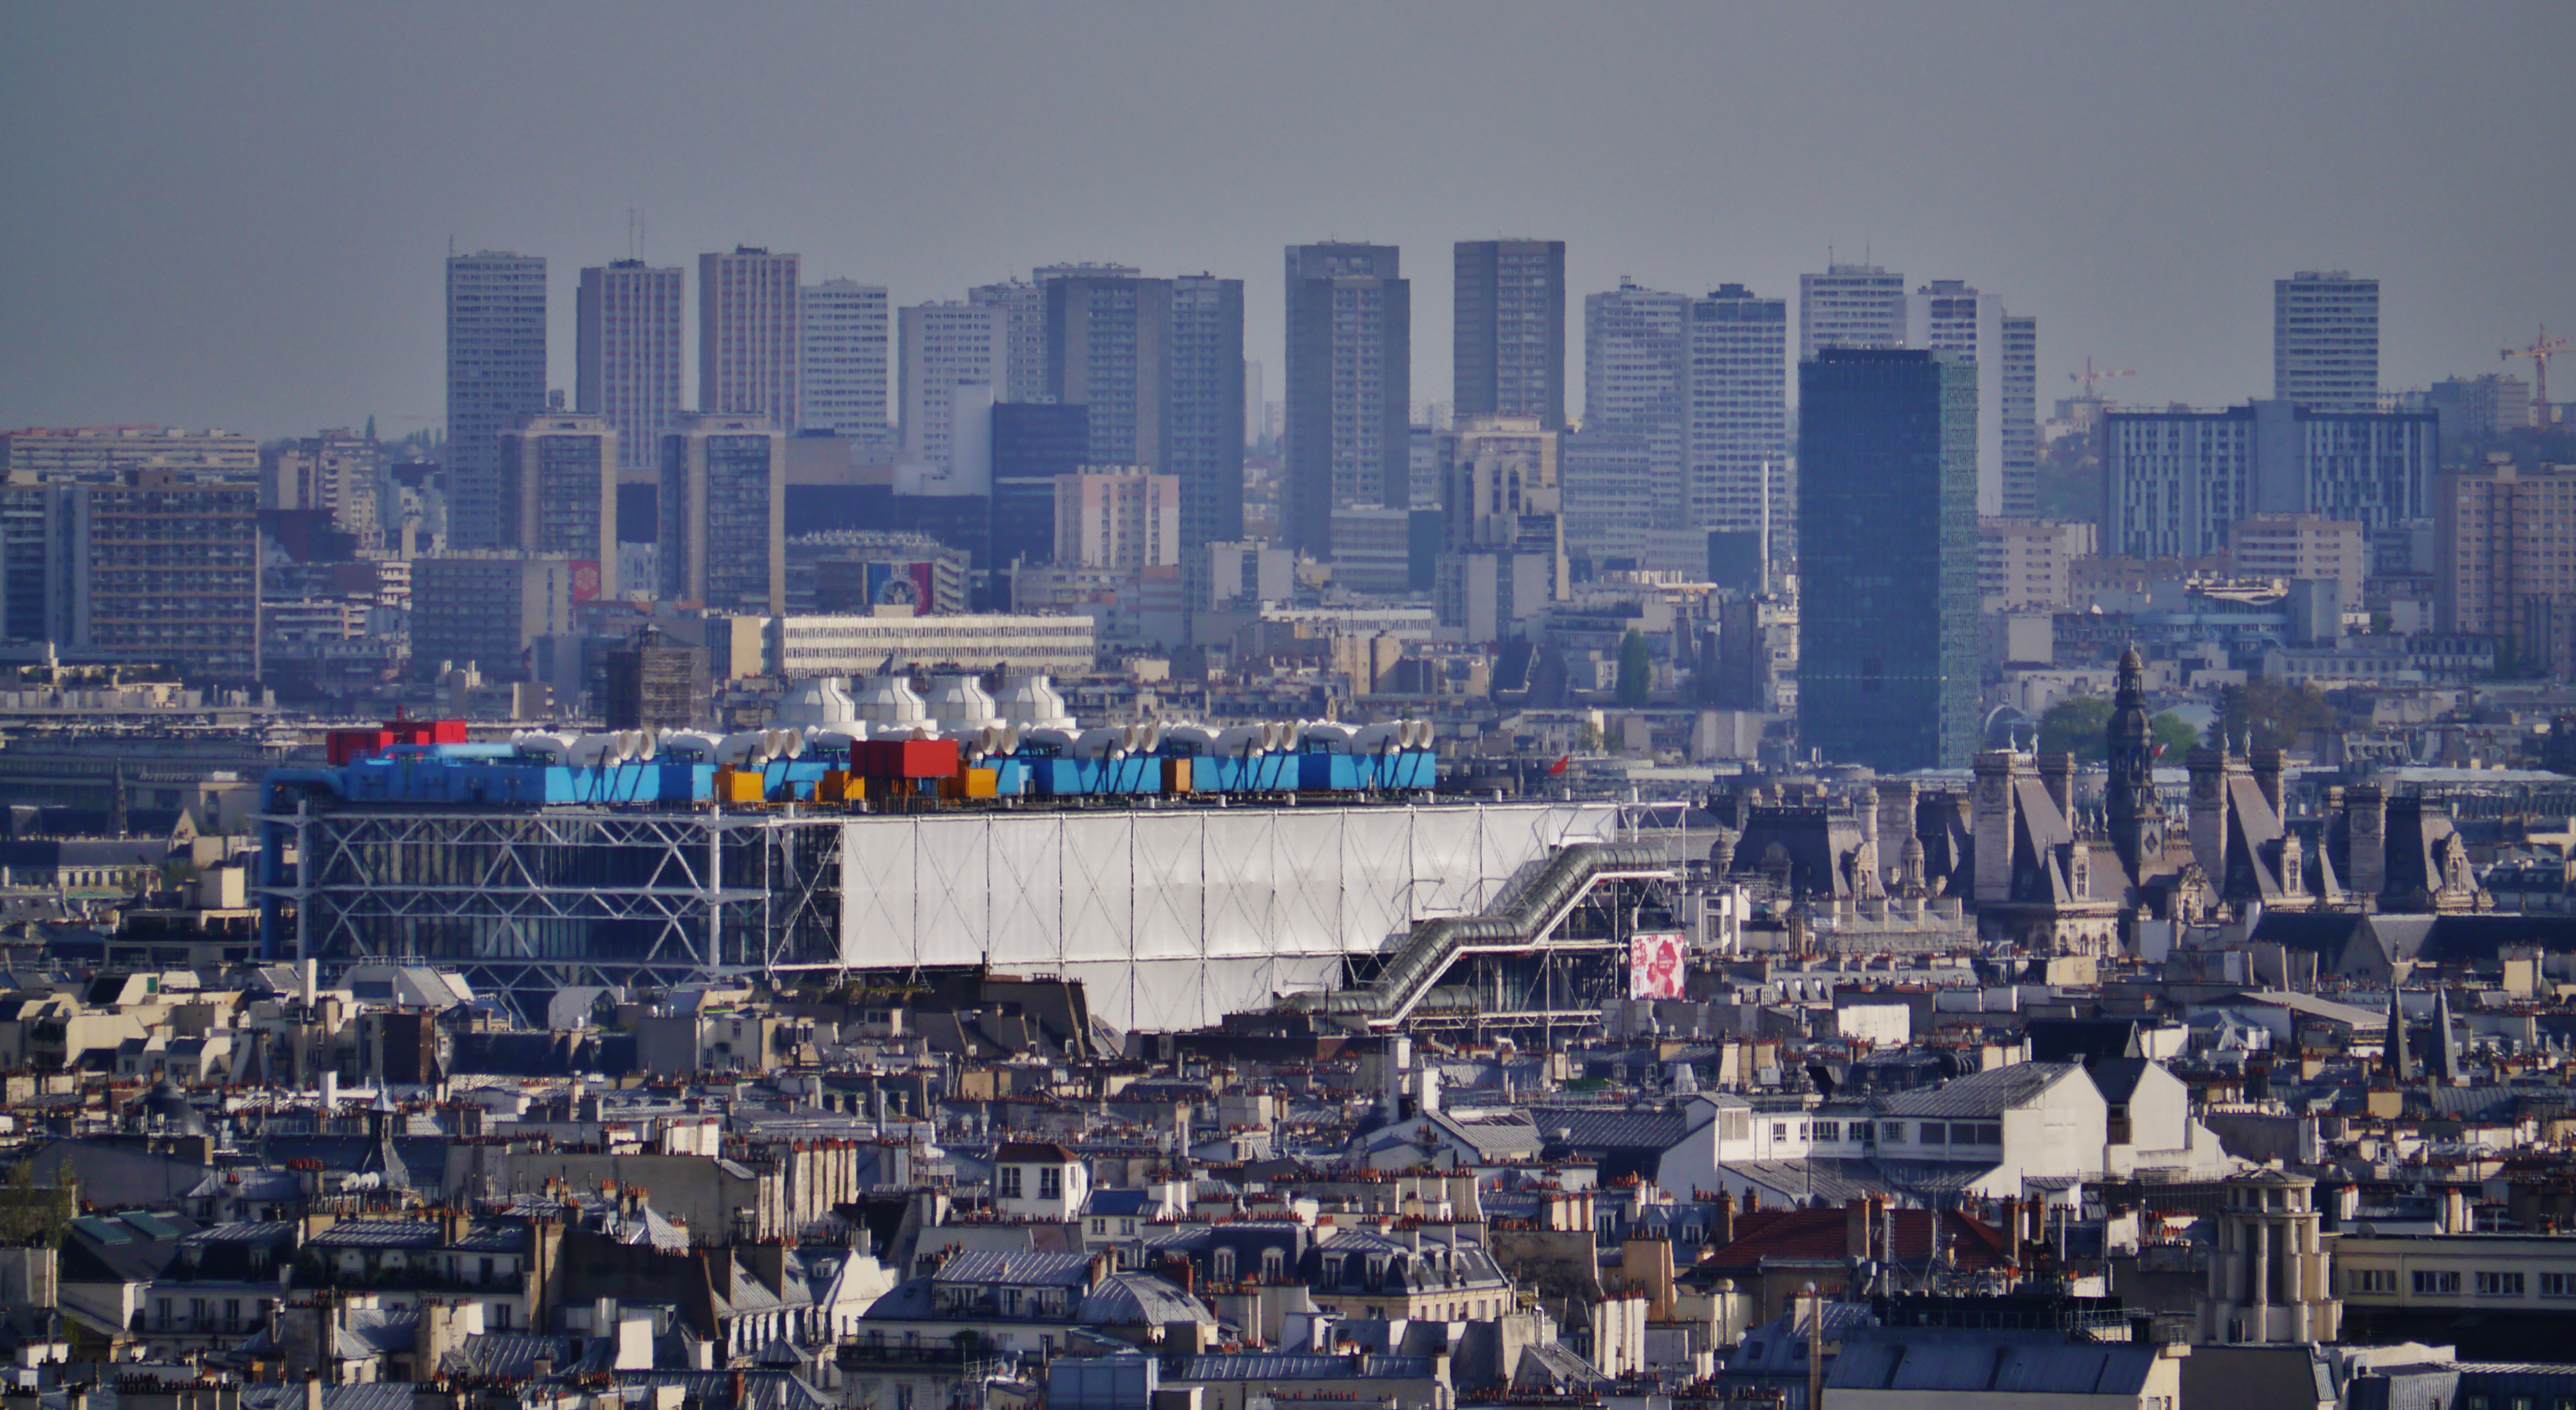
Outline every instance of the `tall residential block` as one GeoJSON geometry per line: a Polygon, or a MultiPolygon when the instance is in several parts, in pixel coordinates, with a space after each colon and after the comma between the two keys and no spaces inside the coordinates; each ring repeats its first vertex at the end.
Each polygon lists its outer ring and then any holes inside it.
{"type": "Polygon", "coordinates": [[[956,390],[962,386],[981,386],[1000,391],[1007,377],[1010,357],[1008,309],[997,305],[951,302],[906,306],[898,312],[899,365],[903,450],[906,458],[944,471],[949,462],[956,390]]]}
{"type": "Polygon", "coordinates": [[[1977,401],[1978,513],[1989,516],[2036,512],[2037,423],[2036,419],[2036,320],[2008,316],[2000,299],[1957,280],[1934,280],[1907,298],[1906,329],[1910,346],[1948,351],[1976,366],[1977,401]]]}
{"type": "Polygon", "coordinates": [[[657,469],[659,439],[671,429],[682,407],[684,272],[680,267],[652,267],[637,259],[582,269],[577,301],[575,410],[603,418],[616,433],[621,469],[643,477],[657,469]]]}
{"type": "Polygon", "coordinates": [[[451,545],[463,548],[492,547],[498,532],[498,441],[501,430],[523,416],[546,410],[546,262],[541,258],[487,250],[446,261],[447,439],[443,469],[451,545]]]}
{"type": "Polygon", "coordinates": [[[2368,412],[2378,409],[2380,293],[2377,279],[2357,278],[2341,271],[2304,271],[2274,283],[2274,399],[2315,410],[2333,412],[2368,412]]]}
{"type": "Polygon", "coordinates": [[[1454,251],[1453,399],[1455,415],[1537,415],[1549,430],[1562,429],[1565,423],[1565,355],[1567,306],[1564,241],[1535,240],[1458,241],[1454,251]]]}
{"type": "Polygon", "coordinates": [[[1978,694],[1975,367],[1952,354],[1928,349],[1828,348],[1800,367],[1799,503],[1801,588],[1798,706],[1800,741],[1833,761],[1867,764],[1882,772],[1967,767],[1975,750],[1978,694]]]}
{"type": "Polygon", "coordinates": [[[733,252],[701,254],[699,266],[699,412],[765,416],[774,428],[794,428],[801,406],[799,364],[802,351],[800,257],[794,254],[774,254],[760,247],[738,246],[733,252]]]}
{"type": "Polygon", "coordinates": [[[1800,306],[1801,325],[1800,362],[1814,360],[1822,350],[1832,347],[1895,348],[1907,345],[1905,277],[1874,265],[1830,262],[1826,273],[1801,275],[1800,306]]]}
{"type": "Polygon", "coordinates": [[[1616,290],[1587,296],[1585,303],[1585,413],[1581,431],[1565,442],[1563,474],[1570,546],[1596,560],[1615,557],[1658,568],[1686,568],[1693,557],[1687,525],[1677,524],[1670,507],[1687,503],[1688,372],[1687,295],[1648,289],[1624,279],[1616,290]],[[1659,551],[1654,533],[1660,526],[1680,530],[1659,551]]]}
{"type": "Polygon", "coordinates": [[[1787,558],[1795,526],[1787,497],[1786,449],[1786,301],[1760,298],[1741,284],[1727,284],[1688,306],[1686,326],[1686,491],[1690,523],[1696,531],[1771,532],[1774,555],[1787,558]]]}
{"type": "Polygon", "coordinates": [[[1287,442],[1281,525],[1289,546],[1320,559],[1332,554],[1332,513],[1337,507],[1408,507],[1410,503],[1410,284],[1401,276],[1399,251],[1393,246],[1335,243],[1289,247],[1286,253],[1287,367],[1287,442]]]}
{"type": "Polygon", "coordinates": [[[1056,480],[1054,506],[1055,537],[1054,560],[1058,566],[1115,569],[1177,566],[1181,561],[1182,536],[1181,517],[1182,487],[1177,477],[1135,470],[1099,470],[1061,476],[1056,480]]]}
{"type": "Polygon", "coordinates": [[[572,632],[574,606],[596,595],[597,580],[589,564],[566,557],[494,549],[423,557],[413,563],[411,622],[412,669],[415,677],[432,678],[448,669],[472,666],[489,681],[525,681],[535,676],[534,647],[541,638],[567,636],[572,632]]]}
{"type": "Polygon", "coordinates": [[[1760,298],[1741,284],[1725,284],[1702,299],[1626,284],[1586,299],[1586,419],[1568,452],[1568,502],[1580,538],[1615,525],[1638,542],[1620,547],[1653,567],[1700,571],[1711,531],[1757,533],[1768,524],[1777,554],[1787,555],[1792,534],[1786,452],[1787,310],[1784,300],[1760,298]],[[1610,499],[1613,478],[1644,501],[1614,505],[1610,499]]]}
{"type": "Polygon", "coordinates": [[[2324,412],[2266,400],[2217,411],[2117,411],[2104,414],[2101,433],[2106,484],[2104,553],[2135,558],[2196,558],[2225,552],[2236,523],[2255,514],[2309,514],[2361,524],[2374,542],[2374,566],[2419,571],[2426,565],[2411,565],[2410,535],[2426,526],[2433,515],[2433,481],[2439,462],[2438,416],[2434,413],[2324,412]]]}
{"type": "Polygon", "coordinates": [[[679,429],[664,438],[659,495],[661,598],[698,603],[713,612],[777,615],[786,611],[784,532],[785,438],[765,417],[700,412],[683,416],[679,429]]]}
{"type": "Polygon", "coordinates": [[[2576,678],[2576,467],[2542,466],[2536,469],[2492,462],[2443,478],[2436,532],[2438,621],[2443,630],[2497,637],[2499,665],[2564,681],[2576,678]]]}
{"type": "Polygon", "coordinates": [[[1185,532],[1198,539],[1231,539],[1241,536],[1242,282],[1204,275],[1167,279],[1061,273],[1045,279],[1047,401],[1088,407],[1089,463],[1141,466],[1180,479],[1185,532]]]}
{"type": "Polygon", "coordinates": [[[1165,449],[1159,468],[1181,480],[1182,536],[1190,543],[1233,541],[1242,538],[1242,477],[1248,408],[1244,351],[1244,282],[1203,273],[1170,279],[1171,310],[1168,347],[1165,449]]]}
{"type": "Polygon", "coordinates": [[[2038,406],[2038,330],[2036,317],[2007,314],[2002,320],[2003,359],[2000,391],[2003,514],[2031,518],[2039,513],[2038,470],[2041,446],[2038,406]]]}
{"type": "Polygon", "coordinates": [[[1045,400],[1046,354],[1044,290],[1034,282],[1014,279],[990,285],[977,286],[968,290],[968,304],[993,308],[1000,312],[1004,347],[1003,366],[997,386],[998,401],[1034,404],[1045,400]]]}
{"type": "Polygon", "coordinates": [[[798,430],[825,431],[844,437],[869,437],[881,434],[887,426],[889,371],[889,306],[886,288],[835,278],[805,287],[801,293],[802,357],[798,430]]]}
{"type": "Polygon", "coordinates": [[[341,427],[284,443],[276,448],[263,469],[261,508],[277,510],[317,510],[329,513],[335,528],[352,536],[360,550],[374,550],[384,546],[378,498],[382,456],[380,445],[366,436],[341,427]]]}
{"type": "Polygon", "coordinates": [[[616,499],[621,436],[603,416],[551,412],[529,417],[501,434],[502,518],[499,548],[563,557],[592,565],[592,596],[617,596],[616,499]]]}
{"type": "Polygon", "coordinates": [[[51,567],[56,590],[46,636],[76,650],[174,666],[185,679],[247,685],[259,679],[260,546],[257,486],[163,470],[126,470],[112,482],[52,486],[61,528],[51,542],[61,555],[51,567]]]}

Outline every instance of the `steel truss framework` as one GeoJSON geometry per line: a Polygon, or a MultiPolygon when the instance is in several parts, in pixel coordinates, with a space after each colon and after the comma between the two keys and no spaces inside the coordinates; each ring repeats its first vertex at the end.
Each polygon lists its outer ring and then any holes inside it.
{"type": "MultiPolygon", "coordinates": [[[[1637,933],[1680,929],[1678,886],[1668,873],[1623,870],[1598,874],[1533,944],[1513,947],[1463,946],[1423,998],[1397,1021],[1404,1030],[1452,1033],[1482,1041],[1505,1035],[1543,1050],[1600,1027],[1606,1005],[1627,997],[1630,940],[1637,933]]],[[[1361,983],[1367,976],[1355,961],[1351,980],[1361,983]]]]}
{"type": "Polygon", "coordinates": [[[838,820],[697,811],[556,808],[526,811],[368,808],[302,811],[263,818],[274,831],[293,837],[301,867],[270,895],[291,903],[291,926],[267,938],[272,956],[313,957],[333,972],[366,961],[433,964],[458,971],[480,992],[500,991],[525,1004],[566,986],[667,986],[833,960],[837,951],[838,820]]]}

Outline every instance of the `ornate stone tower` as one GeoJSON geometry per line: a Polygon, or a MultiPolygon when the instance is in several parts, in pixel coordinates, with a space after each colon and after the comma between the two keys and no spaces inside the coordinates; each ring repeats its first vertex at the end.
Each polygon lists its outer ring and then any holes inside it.
{"type": "Polygon", "coordinates": [[[2199,1301],[2200,1341],[2229,1343],[2330,1342],[2338,1336],[2342,1307],[2330,1288],[2328,1256],[2321,1243],[2321,1214],[2313,1206],[2314,1181],[2274,1169],[2227,1180],[2217,1220],[2217,1242],[2210,1259],[2207,1288],[2199,1301]]]}
{"type": "Polygon", "coordinates": [[[2108,767],[2105,802],[2107,827],[2117,854],[2132,880],[2142,880],[2160,865],[2164,854],[2166,822],[2153,774],[2155,755],[2144,698],[2142,661],[2133,644],[2123,653],[2118,666],[2114,707],[2108,726],[2108,767]]]}

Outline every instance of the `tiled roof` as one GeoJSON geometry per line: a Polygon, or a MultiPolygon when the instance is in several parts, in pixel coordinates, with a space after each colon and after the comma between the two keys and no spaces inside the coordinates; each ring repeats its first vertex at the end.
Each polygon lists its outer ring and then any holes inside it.
{"type": "MultiPolygon", "coordinates": [[[[1762,1210],[1737,1215],[1733,1243],[1715,1249],[1703,1265],[1729,1269],[1754,1269],[1766,1261],[1794,1263],[1838,1262],[1849,1257],[1847,1211],[1841,1208],[1762,1210]]],[[[2004,1265],[2002,1235],[1982,1222],[1954,1210],[1896,1209],[1885,1212],[1894,1220],[1894,1255],[1899,1264],[1919,1264],[1946,1247],[1962,1269],[1974,1271],[2004,1265]],[[1942,1239],[1934,1243],[1935,1218],[1942,1239]]]]}

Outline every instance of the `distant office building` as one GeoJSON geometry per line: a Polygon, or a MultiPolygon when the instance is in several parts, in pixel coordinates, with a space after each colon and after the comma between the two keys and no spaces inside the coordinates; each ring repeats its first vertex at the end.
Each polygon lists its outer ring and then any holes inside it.
{"type": "Polygon", "coordinates": [[[1771,532],[1773,553],[1786,558],[1795,526],[1787,495],[1786,303],[1782,300],[1759,298],[1741,284],[1725,284],[1705,298],[1689,301],[1686,323],[1686,488],[1690,527],[1698,531],[1771,532]]]}
{"type": "Polygon", "coordinates": [[[55,488],[29,480],[0,482],[0,638],[23,642],[44,641],[52,635],[50,620],[52,566],[61,555],[53,545],[62,526],[53,511],[55,488]]]}
{"type": "Polygon", "coordinates": [[[700,708],[700,681],[706,677],[705,651],[676,642],[649,626],[603,656],[601,704],[606,729],[655,731],[696,728],[705,712],[700,708]]]}
{"type": "Polygon", "coordinates": [[[1002,667],[1065,678],[1089,674],[1095,667],[1095,622],[1091,616],[972,614],[960,616],[790,616],[777,619],[774,634],[764,633],[762,673],[800,678],[824,675],[871,675],[890,658],[898,671],[942,667],[979,671],[1002,667]]]}
{"type": "Polygon", "coordinates": [[[2070,605],[2070,562],[2093,553],[2097,526],[2023,518],[1980,518],[1979,525],[1978,588],[1980,611],[2062,610],[2070,605]]]}
{"type": "Polygon", "coordinates": [[[1974,435],[1975,367],[1949,354],[1932,350],[1829,348],[1801,366],[1799,500],[1801,587],[1798,702],[1800,741],[1833,761],[1867,764],[1883,772],[1967,767],[1976,746],[1978,689],[1976,468],[1974,435]]]}
{"type": "Polygon", "coordinates": [[[1634,566],[1663,567],[1653,551],[1658,529],[1667,526],[1672,516],[1658,512],[1656,459],[1649,437],[1608,424],[1598,429],[1588,418],[1581,430],[1563,435],[1559,455],[1568,553],[1588,560],[1596,570],[1612,562],[1634,566]]]}
{"type": "Polygon", "coordinates": [[[2378,409],[2380,300],[2378,280],[2353,277],[2342,271],[2304,271],[2275,282],[2274,330],[2275,400],[2323,412],[2370,412],[2378,409]]]}
{"type": "Polygon", "coordinates": [[[880,435],[887,426],[889,371],[889,303],[885,288],[836,278],[802,289],[802,350],[800,431],[824,430],[839,436],[865,438],[880,435]]]}
{"type": "Polygon", "coordinates": [[[589,562],[594,577],[589,596],[613,598],[618,594],[615,508],[620,450],[618,434],[604,417],[569,413],[547,413],[527,418],[501,435],[502,519],[499,548],[589,562]]]}
{"type": "Polygon", "coordinates": [[[1003,402],[991,410],[992,496],[991,563],[997,571],[1019,564],[1045,564],[1053,558],[1056,484],[1060,477],[1073,474],[1087,461],[1089,444],[1087,407],[1003,402]]]}
{"type": "Polygon", "coordinates": [[[80,428],[34,428],[0,431],[0,478],[48,483],[111,478],[119,471],[135,468],[165,469],[233,479],[255,478],[262,468],[260,445],[254,436],[218,430],[195,431],[140,425],[112,425],[80,428]]]}
{"type": "Polygon", "coordinates": [[[498,434],[523,416],[547,410],[546,265],[542,258],[488,251],[447,259],[447,434],[444,468],[449,544],[466,549],[491,547],[498,541],[498,434]]]}
{"type": "Polygon", "coordinates": [[[699,289],[699,412],[766,417],[773,428],[794,429],[802,404],[800,381],[802,293],[800,256],[740,245],[733,252],[701,254],[699,289]]]}
{"type": "Polygon", "coordinates": [[[2478,377],[2437,380],[2424,395],[2422,408],[2437,413],[2443,442],[2450,445],[2499,435],[2531,425],[2533,396],[2529,382],[2507,374],[2486,374],[2478,377]]]}
{"type": "Polygon", "coordinates": [[[1453,414],[1538,416],[1547,429],[1562,429],[1565,423],[1565,356],[1567,304],[1564,242],[1539,240],[1458,241],[1454,251],[1453,414]]]}
{"type": "Polygon", "coordinates": [[[1287,546],[1321,559],[1332,556],[1332,511],[1343,506],[1409,507],[1410,381],[1410,285],[1400,274],[1399,251],[1390,245],[1320,244],[1287,248],[1287,442],[1281,516],[1287,546]]]}
{"type": "Polygon", "coordinates": [[[1053,557],[1058,566],[1115,569],[1174,566],[1181,562],[1181,484],[1177,476],[1134,471],[1088,470],[1057,479],[1054,506],[1055,538],[1053,557]]]}
{"type": "Polygon", "coordinates": [[[1906,326],[1911,346],[1948,351],[1977,366],[1978,513],[1989,516],[2036,512],[2036,319],[2008,317],[1999,297],[1979,291],[1960,280],[1934,280],[1907,298],[1906,326]]]}
{"type": "Polygon", "coordinates": [[[2499,664],[2561,680],[2576,679],[2576,467],[2546,466],[2535,471],[2493,462],[2444,479],[2436,526],[2438,622],[2443,630],[2497,637],[2499,664]]]}
{"type": "Polygon", "coordinates": [[[488,680],[517,682],[534,679],[533,648],[540,638],[570,635],[574,606],[595,596],[597,577],[592,564],[563,556],[480,550],[417,559],[413,562],[411,628],[412,667],[415,677],[432,678],[448,669],[473,666],[488,680]]]}
{"type": "Polygon", "coordinates": [[[2231,569],[2241,575],[2296,580],[2333,581],[2339,584],[2339,610],[2356,613],[2364,608],[2364,585],[2371,575],[2372,555],[2368,533],[2362,524],[2311,514],[2267,514],[2248,517],[2232,526],[2228,551],[2231,569]]]}
{"type": "Polygon", "coordinates": [[[1192,563],[1193,607],[1204,610],[1257,610],[1262,603],[1286,599],[1294,591],[1294,557],[1286,550],[1251,542],[1214,542],[1195,545],[1197,557],[1192,563]]]}
{"type": "Polygon", "coordinates": [[[1830,263],[1826,273],[1801,275],[1800,307],[1801,325],[1800,362],[1813,361],[1821,351],[1829,347],[1896,348],[1907,345],[1907,314],[1904,276],[1873,265],[1830,263]]]}
{"type": "Polygon", "coordinates": [[[949,302],[906,306],[898,312],[899,365],[903,447],[905,458],[943,469],[948,464],[955,389],[966,384],[1000,389],[1004,386],[1010,358],[1008,310],[1000,305],[949,302]]]}
{"type": "Polygon", "coordinates": [[[866,613],[882,608],[905,608],[919,615],[967,613],[970,605],[970,556],[924,535],[843,531],[789,541],[791,613],[866,613]]]}
{"type": "Polygon", "coordinates": [[[698,413],[682,416],[680,429],[665,437],[659,494],[661,597],[665,600],[697,603],[714,612],[773,614],[785,611],[784,492],[784,436],[763,417],[698,413]]]}
{"type": "Polygon", "coordinates": [[[574,406],[577,411],[603,418],[616,433],[621,470],[643,474],[656,470],[660,438],[671,430],[682,407],[684,272],[680,267],[650,267],[639,259],[582,269],[577,301],[577,364],[574,406]]]}
{"type": "Polygon", "coordinates": [[[371,552],[384,546],[379,508],[380,446],[365,436],[340,427],[279,445],[264,470],[259,507],[270,510],[317,510],[329,513],[334,527],[354,537],[358,549],[371,552]]]}
{"type": "Polygon", "coordinates": [[[260,547],[257,485],[165,470],[123,470],[111,481],[52,486],[48,512],[59,521],[48,543],[57,552],[45,598],[45,637],[73,649],[131,661],[169,664],[190,680],[246,685],[259,680],[260,547]]]}
{"type": "Polygon", "coordinates": [[[1443,438],[1446,546],[1437,566],[1435,596],[1443,625],[1463,628],[1470,642],[1492,641],[1519,634],[1537,614],[1570,597],[1559,473],[1559,435],[1535,416],[1459,416],[1443,438]]]}
{"type": "Polygon", "coordinates": [[[2253,515],[2304,514],[2360,523],[2374,540],[2374,564],[2406,553],[2406,536],[2432,518],[2432,481],[2439,464],[2438,417],[2433,413],[2321,412],[2269,400],[2218,411],[2115,411],[2104,414],[2101,434],[2107,490],[2105,553],[2134,558],[2196,558],[2225,552],[2233,525],[2253,515]]]}

